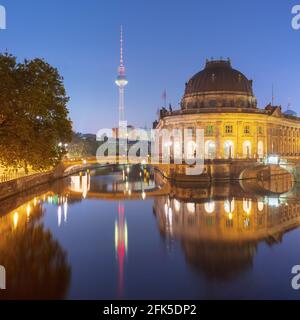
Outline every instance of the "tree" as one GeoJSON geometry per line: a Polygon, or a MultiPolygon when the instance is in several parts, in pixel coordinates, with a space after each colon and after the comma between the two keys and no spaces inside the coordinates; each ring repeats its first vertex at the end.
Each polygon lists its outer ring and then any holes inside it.
{"type": "Polygon", "coordinates": [[[94,157],[96,156],[96,154],[97,150],[100,145],[100,144],[96,139],[96,135],[92,134],[87,134],[75,133],[74,131],[72,141],[69,145],[68,150],[68,154],[70,158],[94,157]]]}
{"type": "Polygon", "coordinates": [[[30,61],[26,60],[22,63],[18,63],[16,57],[8,54],[1,54],[0,60],[0,163],[6,166],[21,167],[27,169],[29,165],[36,170],[47,169],[57,164],[61,159],[64,154],[64,150],[57,145],[61,142],[65,143],[71,140],[72,134],[72,123],[68,116],[67,104],[69,100],[66,93],[63,82],[63,78],[59,75],[58,71],[43,60],[39,59],[35,59],[30,61]]]}

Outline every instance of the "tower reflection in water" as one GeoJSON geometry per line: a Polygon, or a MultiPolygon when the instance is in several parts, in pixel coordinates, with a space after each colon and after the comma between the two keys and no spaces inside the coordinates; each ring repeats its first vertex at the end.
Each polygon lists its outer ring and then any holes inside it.
{"type": "Polygon", "coordinates": [[[120,202],[118,206],[118,217],[115,223],[115,249],[117,257],[119,273],[118,275],[119,277],[118,282],[119,286],[118,289],[118,293],[119,297],[123,297],[124,283],[124,260],[127,254],[128,248],[128,230],[127,223],[125,218],[125,214],[124,203],[120,202]]]}
{"type": "MultiPolygon", "coordinates": [[[[162,184],[162,178],[142,167],[107,169],[98,172],[93,171],[75,175],[50,186],[40,186],[38,190],[0,203],[0,233],[0,264],[6,266],[8,275],[6,297],[18,298],[59,299],[67,297],[69,288],[76,279],[71,278],[71,267],[78,270],[82,256],[76,261],[67,256],[74,248],[73,242],[69,240],[69,248],[61,239],[71,238],[78,230],[79,223],[91,219],[86,229],[85,238],[89,239],[90,233],[98,239],[111,239],[111,242],[100,242],[107,257],[99,256],[98,248],[91,242],[92,254],[108,268],[102,270],[97,267],[89,269],[89,273],[102,277],[102,282],[113,283],[116,279],[118,283],[111,291],[119,298],[127,298],[133,281],[129,271],[133,264],[127,266],[129,230],[132,239],[138,241],[146,235],[155,241],[149,241],[150,249],[160,254],[161,247],[155,244],[156,232],[147,234],[151,228],[146,225],[145,233],[136,233],[136,228],[126,222],[125,201],[131,200],[140,201],[148,199],[152,202],[161,234],[166,240],[166,245],[180,255],[184,254],[190,270],[194,268],[208,279],[227,281],[235,278],[252,267],[259,243],[263,241],[270,245],[280,242],[284,233],[300,226],[300,191],[289,180],[283,181],[278,178],[274,183],[260,184],[256,186],[249,182],[242,184],[237,183],[206,186],[180,186],[169,183],[162,184]],[[109,209],[106,216],[98,213],[100,204],[109,209]],[[181,243],[182,251],[177,248],[177,243],[181,243]],[[100,226],[105,237],[99,233],[100,226]],[[91,208],[95,209],[95,214],[90,212],[91,208]],[[292,188],[293,192],[283,193],[292,188]],[[88,210],[75,210],[81,207],[88,210]],[[99,224],[94,229],[96,220],[99,224]],[[68,223],[68,228],[63,227],[68,223]],[[99,200],[95,206],[95,200],[99,200]]],[[[139,251],[138,259],[133,262],[147,269],[143,262],[145,253],[139,251]]],[[[162,259],[155,261],[157,268],[163,273],[166,265],[162,259]]],[[[138,219],[147,219],[148,212],[143,213],[137,206],[138,219]]],[[[133,242],[131,248],[133,256],[136,248],[133,242]]],[[[135,201],[129,206],[134,213],[135,201]]],[[[86,293],[80,292],[79,297],[86,297],[86,293]]],[[[170,286],[176,280],[172,279],[170,286]]]]}
{"type": "MultiPolygon", "coordinates": [[[[138,166],[131,168],[128,166],[124,166],[122,170],[122,179],[114,179],[112,184],[104,187],[105,190],[114,190],[114,192],[122,194],[126,197],[130,198],[132,196],[132,192],[137,193],[141,195],[142,200],[146,200],[146,190],[155,186],[154,182],[151,178],[150,172],[143,166],[140,167],[138,166]]],[[[118,216],[115,222],[115,250],[117,258],[118,264],[118,294],[119,298],[122,298],[124,294],[125,283],[124,282],[124,269],[125,259],[128,253],[128,227],[125,215],[125,205],[123,201],[120,201],[118,205],[118,216]]],[[[102,184],[101,186],[100,191],[104,189],[102,184]]]]}

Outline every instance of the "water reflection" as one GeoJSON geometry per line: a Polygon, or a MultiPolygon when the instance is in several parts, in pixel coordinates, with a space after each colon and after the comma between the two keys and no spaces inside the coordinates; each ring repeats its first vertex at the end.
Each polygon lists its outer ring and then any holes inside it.
{"type": "Polygon", "coordinates": [[[146,166],[125,166],[121,166],[102,168],[80,173],[65,180],[64,192],[72,195],[73,198],[77,198],[81,197],[82,199],[91,198],[104,198],[116,200],[130,198],[138,198],[144,200],[147,198],[147,193],[156,190],[158,186],[157,185],[154,178],[154,170],[146,166]]]}
{"type": "Polygon", "coordinates": [[[86,198],[87,195],[90,190],[90,172],[88,171],[86,172],[82,172],[77,175],[74,175],[70,177],[70,184],[69,188],[71,192],[72,191],[76,193],[81,193],[83,198],[86,198]]]}
{"type": "Polygon", "coordinates": [[[115,249],[117,257],[118,263],[119,272],[118,277],[118,297],[121,298],[123,297],[124,283],[124,260],[127,254],[128,248],[128,231],[127,222],[125,216],[125,210],[124,203],[120,202],[118,208],[118,217],[115,223],[115,249]]]}
{"type": "Polygon", "coordinates": [[[1,292],[1,298],[8,299],[62,299],[66,297],[70,283],[71,275],[71,268],[68,264],[67,259],[67,254],[53,237],[50,231],[45,229],[42,221],[44,213],[42,197],[34,197],[34,198],[20,206],[10,213],[0,217],[0,264],[6,267],[7,283],[7,290],[1,292]]]}
{"type": "Polygon", "coordinates": [[[155,188],[155,184],[154,177],[153,173],[151,169],[145,166],[120,166],[118,167],[110,168],[98,170],[94,170],[90,173],[93,177],[91,184],[90,191],[92,193],[96,192],[117,193],[122,193],[129,196],[133,193],[140,193],[140,195],[145,197],[145,192],[150,191],[155,188]]]}
{"type": "MultiPolygon", "coordinates": [[[[186,258],[188,269],[196,270],[197,276],[202,275],[207,280],[233,282],[247,271],[253,270],[254,260],[260,243],[264,242],[271,245],[280,243],[285,232],[300,226],[300,192],[298,184],[294,186],[289,177],[282,177],[257,186],[253,182],[203,185],[179,185],[175,183],[168,183],[150,168],[143,166],[113,168],[109,167],[80,173],[51,185],[46,185],[18,196],[1,202],[0,211],[0,264],[6,266],[8,276],[7,287],[4,298],[27,299],[61,299],[70,297],[69,291],[76,292],[76,298],[130,298],[133,291],[139,295],[147,292],[147,288],[140,283],[154,270],[157,276],[153,278],[153,283],[157,280],[156,294],[176,288],[180,278],[164,274],[172,263],[172,269],[177,269],[180,259],[177,259],[175,265],[162,255],[166,246],[178,257],[182,255],[186,258]],[[160,235],[165,239],[162,243],[157,241],[157,220],[160,235]],[[96,283],[94,290],[86,289],[85,282],[92,286],[96,283]],[[154,206],[155,220],[149,212],[154,206]],[[152,254],[158,259],[148,260],[152,254]],[[151,220],[155,229],[151,229],[151,220]]],[[[180,297],[185,298],[184,291],[180,297]]]]}
{"type": "Polygon", "coordinates": [[[154,210],[158,223],[160,231],[166,240],[167,247],[175,239],[180,241],[188,263],[209,278],[224,280],[238,277],[240,273],[250,268],[257,250],[257,246],[260,241],[265,241],[269,244],[279,243],[284,233],[300,225],[300,203],[298,198],[292,197],[287,198],[285,194],[281,195],[272,193],[264,196],[256,195],[242,188],[237,184],[222,184],[199,188],[183,188],[177,187],[171,188],[171,195],[154,198],[154,210]],[[198,194],[197,198],[196,202],[191,200],[191,195],[198,194]]]}

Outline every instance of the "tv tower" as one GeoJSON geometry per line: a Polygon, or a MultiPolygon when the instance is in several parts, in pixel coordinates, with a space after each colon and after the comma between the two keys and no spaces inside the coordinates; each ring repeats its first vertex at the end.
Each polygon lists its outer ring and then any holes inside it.
{"type": "Polygon", "coordinates": [[[125,88],[128,83],[128,81],[126,77],[126,70],[124,65],[123,52],[123,41],[124,43],[123,36],[123,28],[121,25],[120,42],[120,64],[118,70],[118,76],[115,82],[116,84],[119,88],[119,127],[124,127],[125,117],[125,101],[124,103],[125,88]]]}

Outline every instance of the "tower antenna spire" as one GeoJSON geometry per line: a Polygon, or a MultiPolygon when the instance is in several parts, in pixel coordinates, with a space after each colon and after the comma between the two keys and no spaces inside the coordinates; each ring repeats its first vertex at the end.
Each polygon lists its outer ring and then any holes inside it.
{"type": "Polygon", "coordinates": [[[119,127],[123,127],[124,126],[125,118],[125,87],[127,86],[128,82],[127,78],[126,77],[126,70],[124,64],[124,44],[123,31],[123,27],[121,24],[120,33],[120,64],[118,70],[118,76],[115,82],[116,84],[119,88],[119,127]]]}
{"type": "Polygon", "coordinates": [[[120,34],[120,66],[124,66],[123,51],[123,25],[121,25],[120,34]]]}

